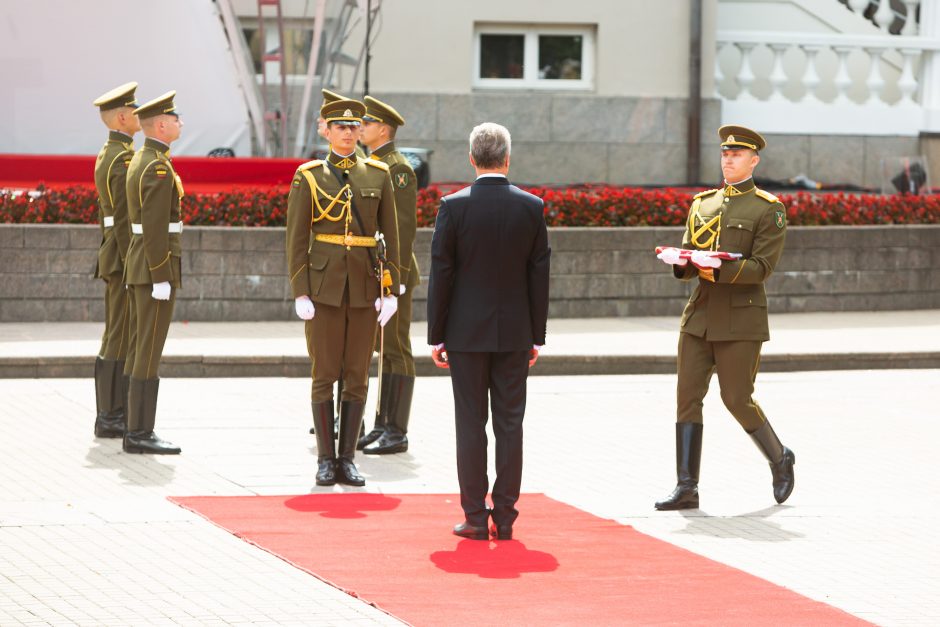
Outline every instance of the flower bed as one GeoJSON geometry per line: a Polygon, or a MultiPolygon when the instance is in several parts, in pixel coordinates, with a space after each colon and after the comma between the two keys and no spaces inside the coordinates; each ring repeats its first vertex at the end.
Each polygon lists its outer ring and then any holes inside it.
{"type": "MultiPolygon", "coordinates": [[[[694,193],[676,189],[646,189],[593,185],[562,188],[536,187],[527,190],[544,199],[546,220],[549,226],[672,226],[684,223],[694,193]]],[[[789,225],[927,224],[940,223],[940,196],[830,194],[799,192],[781,194],[780,199],[786,205],[789,225]]],[[[216,194],[189,194],[182,200],[183,222],[193,225],[284,226],[286,217],[287,193],[278,189],[259,189],[216,194]]],[[[80,186],[51,190],[41,187],[29,193],[0,192],[0,223],[97,223],[96,195],[93,188],[80,186]]],[[[433,226],[441,196],[457,189],[458,185],[430,186],[420,190],[418,196],[418,227],[433,226]]]]}

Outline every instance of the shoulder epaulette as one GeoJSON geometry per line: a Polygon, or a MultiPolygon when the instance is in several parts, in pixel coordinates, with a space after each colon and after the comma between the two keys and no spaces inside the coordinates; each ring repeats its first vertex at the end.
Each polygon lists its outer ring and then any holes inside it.
{"type": "Polygon", "coordinates": [[[320,166],[326,162],[324,160],[316,159],[317,160],[312,160],[302,164],[297,168],[298,171],[307,170],[315,167],[320,166]]]}
{"type": "Polygon", "coordinates": [[[774,195],[764,190],[760,189],[755,189],[755,195],[771,203],[779,202],[779,199],[774,195]]]}
{"type": "Polygon", "coordinates": [[[374,167],[387,171],[389,170],[389,166],[385,163],[381,161],[377,161],[373,159],[365,159],[365,163],[374,167]]]}
{"type": "Polygon", "coordinates": [[[696,199],[710,195],[720,190],[716,189],[710,189],[701,192],[695,195],[694,198],[696,199]]]}

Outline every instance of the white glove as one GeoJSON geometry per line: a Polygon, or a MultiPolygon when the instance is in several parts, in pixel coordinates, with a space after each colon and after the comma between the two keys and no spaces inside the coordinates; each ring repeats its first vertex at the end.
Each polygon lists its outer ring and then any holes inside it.
{"type": "Polygon", "coordinates": [[[686,266],[689,260],[680,257],[680,249],[673,247],[665,248],[656,256],[665,263],[671,265],[686,266]]]}
{"type": "Polygon", "coordinates": [[[171,286],[169,282],[161,282],[153,284],[152,293],[152,298],[157,300],[166,301],[170,299],[171,293],[171,286]]]}
{"type": "Polygon", "coordinates": [[[386,297],[377,298],[375,302],[375,309],[379,312],[378,319],[380,326],[384,327],[397,311],[397,298],[390,296],[384,296],[386,297]]]}
{"type": "Polygon", "coordinates": [[[406,287],[404,284],[400,284],[400,295],[404,295],[406,292],[406,287]]]}
{"type": "Polygon", "coordinates": [[[315,314],[315,307],[309,296],[304,295],[296,298],[295,301],[295,311],[298,317],[304,320],[310,320],[314,318],[315,314]]]}
{"type": "Polygon", "coordinates": [[[721,259],[718,258],[709,254],[709,251],[696,250],[691,253],[691,261],[696,267],[705,268],[719,268],[721,265],[721,259]]]}

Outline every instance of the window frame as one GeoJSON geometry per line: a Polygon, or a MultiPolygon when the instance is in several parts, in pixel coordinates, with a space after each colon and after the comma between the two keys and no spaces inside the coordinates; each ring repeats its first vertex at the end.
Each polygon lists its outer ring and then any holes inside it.
{"type": "Polygon", "coordinates": [[[596,25],[591,24],[571,25],[491,23],[478,23],[474,25],[473,68],[472,87],[486,89],[520,89],[570,91],[594,91],[594,72],[596,25]],[[550,36],[580,36],[582,43],[582,54],[581,79],[543,79],[538,77],[539,35],[550,36]],[[483,35],[520,35],[524,37],[523,60],[523,79],[502,78],[481,78],[481,52],[483,35]]]}

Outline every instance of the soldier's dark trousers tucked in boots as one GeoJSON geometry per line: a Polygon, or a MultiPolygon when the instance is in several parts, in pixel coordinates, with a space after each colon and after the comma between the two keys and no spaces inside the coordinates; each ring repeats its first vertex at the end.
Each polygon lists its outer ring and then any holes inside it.
{"type": "Polygon", "coordinates": [[[393,373],[383,377],[383,388],[388,380],[388,388],[383,392],[382,403],[387,410],[385,429],[376,440],[363,449],[364,453],[378,455],[399,453],[408,451],[407,432],[415,382],[415,377],[393,373]]]}
{"type": "Polygon", "coordinates": [[[124,436],[123,450],[128,453],[167,454],[179,454],[181,449],[169,442],[160,439],[153,431],[155,423],[157,402],[160,378],[142,380],[131,377],[129,386],[128,405],[128,429],[124,436]]]}
{"type": "Polygon", "coordinates": [[[663,500],[655,503],[656,510],[671,510],[694,509],[699,507],[698,487],[701,457],[703,427],[702,423],[684,422],[676,423],[676,449],[677,485],[671,494],[663,500]]]}

